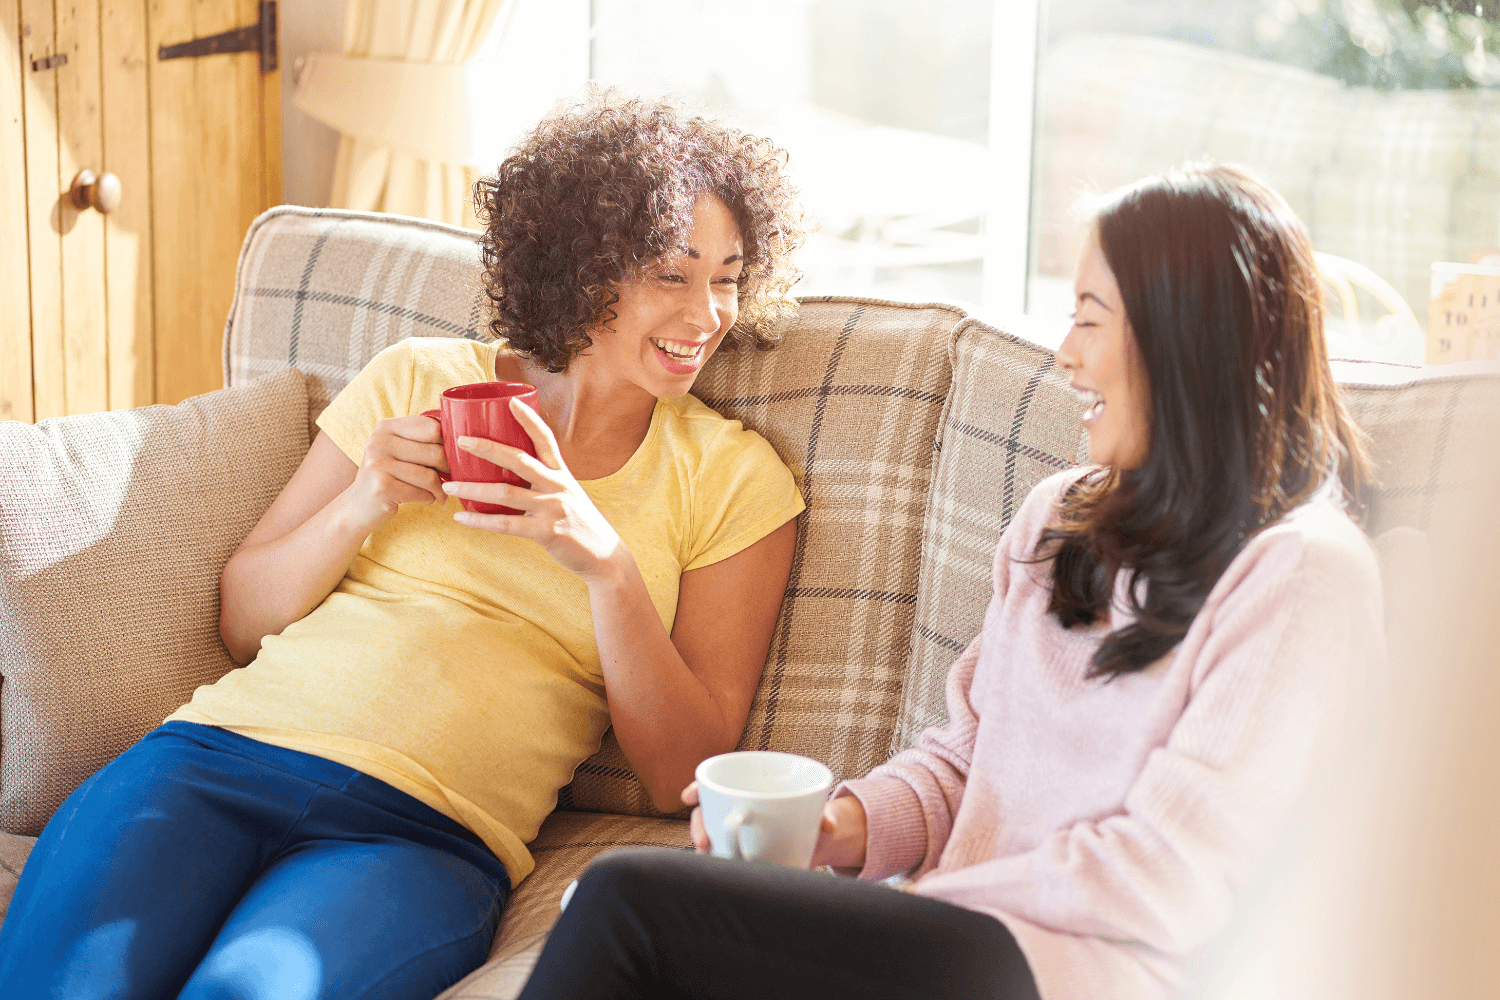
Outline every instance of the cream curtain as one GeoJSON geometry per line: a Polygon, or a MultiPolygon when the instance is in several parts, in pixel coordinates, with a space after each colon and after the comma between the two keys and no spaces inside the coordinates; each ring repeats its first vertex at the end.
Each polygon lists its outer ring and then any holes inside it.
{"type": "MultiPolygon", "coordinates": [[[[349,0],[345,22],[344,55],[352,57],[444,65],[458,65],[476,56],[503,13],[507,15],[517,0],[349,0]]],[[[460,225],[474,225],[470,191],[479,171],[471,166],[427,160],[413,154],[343,135],[335,167],[332,200],[333,207],[421,216],[460,225]]]]}

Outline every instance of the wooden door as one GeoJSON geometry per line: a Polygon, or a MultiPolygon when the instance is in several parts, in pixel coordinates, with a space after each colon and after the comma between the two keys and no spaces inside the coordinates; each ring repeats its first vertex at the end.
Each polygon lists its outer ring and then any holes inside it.
{"type": "Polygon", "coordinates": [[[221,336],[232,293],[237,250],[253,216],[280,200],[279,73],[262,71],[260,53],[250,51],[162,61],[160,48],[256,23],[267,5],[250,0],[0,0],[4,49],[0,59],[0,341],[0,418],[25,420],[178,400],[221,387],[221,336]],[[117,175],[123,197],[109,214],[75,206],[69,187],[83,169],[117,175]]]}
{"type": "MultiPolygon", "coordinates": [[[[152,62],[150,128],[154,176],[154,261],[156,316],[156,399],[169,404],[222,386],[222,332],[230,308],[239,249],[248,226],[259,213],[281,201],[280,71],[263,72],[259,52],[238,52],[152,62]]],[[[150,51],[258,23],[262,5],[258,0],[149,0],[150,51]]]]}

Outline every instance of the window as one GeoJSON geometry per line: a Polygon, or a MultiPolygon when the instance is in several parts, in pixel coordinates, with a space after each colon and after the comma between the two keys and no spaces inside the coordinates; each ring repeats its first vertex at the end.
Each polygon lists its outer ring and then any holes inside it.
{"type": "Polygon", "coordinates": [[[892,297],[957,299],[1009,314],[1023,309],[1037,322],[1026,332],[1048,342],[1061,336],[1071,305],[1071,272],[1084,233],[1071,211],[1079,198],[1200,157],[1244,163],[1282,192],[1309,226],[1316,248],[1353,280],[1342,296],[1331,286],[1330,346],[1337,355],[1421,362],[1432,262],[1472,262],[1500,248],[1500,0],[1490,9],[1469,0],[932,0],[762,0],[748,16],[745,7],[708,0],[593,0],[591,76],[645,94],[674,92],[735,115],[786,148],[817,229],[804,256],[803,295],[834,291],[892,297]]]}

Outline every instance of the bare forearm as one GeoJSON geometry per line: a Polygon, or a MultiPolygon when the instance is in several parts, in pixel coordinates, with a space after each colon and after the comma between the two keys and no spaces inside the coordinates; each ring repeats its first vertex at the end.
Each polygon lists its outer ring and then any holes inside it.
{"type": "Polygon", "coordinates": [[[589,581],[591,606],[613,727],[620,744],[659,809],[666,812],[680,808],[680,792],[693,778],[694,768],[706,757],[733,749],[739,738],[742,720],[728,718],[709,690],[688,667],[664,627],[633,558],[623,552],[610,578],[589,581]]]}
{"type": "Polygon", "coordinates": [[[371,530],[346,517],[345,491],[288,534],[263,543],[243,546],[230,558],[221,577],[221,608],[220,633],[232,657],[242,663],[255,657],[264,636],[278,633],[313,610],[338,584],[371,530]]]}

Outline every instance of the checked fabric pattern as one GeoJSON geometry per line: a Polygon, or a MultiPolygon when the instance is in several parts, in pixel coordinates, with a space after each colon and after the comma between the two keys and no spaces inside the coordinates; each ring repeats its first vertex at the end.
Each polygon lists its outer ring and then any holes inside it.
{"type": "MultiPolygon", "coordinates": [[[[701,400],[765,436],[792,470],[809,509],[802,515],[792,576],[771,651],[741,747],[802,752],[825,761],[839,778],[860,775],[886,758],[897,716],[917,598],[917,569],[937,425],[949,388],[948,340],[965,314],[953,306],[902,304],[855,298],[813,298],[782,329],[783,342],[775,351],[719,353],[693,390],[701,400]]],[[[382,348],[408,336],[488,336],[472,233],[426,221],[351,212],[281,207],[260,216],[247,237],[226,342],[226,379],[231,386],[264,371],[293,365],[307,376],[310,419],[382,348]]],[[[561,808],[658,815],[611,734],[559,795],[561,808]]]]}
{"type": "Polygon", "coordinates": [[[1405,525],[1427,534],[1435,561],[1444,566],[1456,566],[1467,560],[1471,539],[1465,531],[1474,518],[1493,517],[1493,499],[1500,488],[1500,472],[1490,460],[1500,425],[1500,364],[1484,362],[1416,368],[1368,362],[1333,362],[1334,375],[1345,387],[1350,415],[1369,437],[1368,448],[1377,470],[1363,527],[1373,538],[1405,525]]]}
{"type": "Polygon", "coordinates": [[[472,232],[439,223],[398,216],[281,206],[264,213],[251,225],[240,255],[236,292],[224,337],[224,384],[236,386],[267,372],[291,366],[305,373],[308,392],[309,439],[317,434],[313,421],[332,398],[383,348],[411,336],[462,336],[487,342],[486,301],[479,283],[478,250],[472,232]]]}
{"type": "Polygon", "coordinates": [[[955,331],[952,350],[953,383],[935,441],[939,453],[923,531],[915,626],[912,631],[908,672],[891,753],[912,746],[923,729],[946,722],[945,682],[949,668],[980,629],[991,592],[991,567],[998,538],[1033,486],[1046,477],[1087,458],[1087,439],[1078,420],[1082,407],[1049,350],[997,330],[975,319],[966,319],[955,331]]]}

